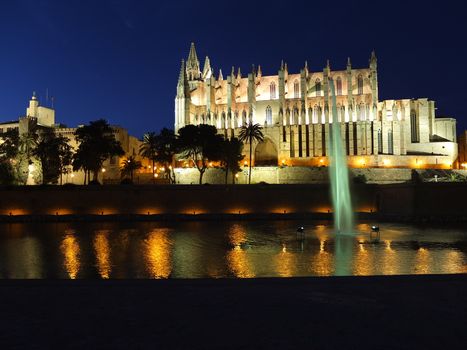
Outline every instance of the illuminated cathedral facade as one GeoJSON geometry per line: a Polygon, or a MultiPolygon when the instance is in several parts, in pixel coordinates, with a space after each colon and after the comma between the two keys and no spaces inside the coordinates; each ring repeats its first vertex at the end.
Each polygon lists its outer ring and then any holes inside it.
{"type": "MultiPolygon", "coordinates": [[[[350,167],[450,168],[457,157],[456,122],[454,118],[438,118],[435,114],[435,102],[426,98],[379,101],[377,59],[375,53],[371,53],[368,67],[354,69],[349,58],[344,70],[332,70],[329,61],[322,70],[314,71],[305,63],[299,73],[289,72],[287,64],[282,62],[276,75],[263,75],[260,66],[254,68],[244,77],[240,69],[234,69],[224,78],[221,70],[215,75],[209,57],[205,58],[202,71],[195,47],[192,42],[187,61],[182,61],[175,101],[175,132],[187,124],[207,124],[215,126],[225,137],[238,136],[242,126],[250,121],[263,125],[264,141],[253,145],[253,166],[325,166],[329,164],[330,123],[340,122],[342,140],[350,167]],[[336,98],[337,120],[332,119],[331,82],[333,82],[336,98]]],[[[245,144],[244,153],[249,154],[249,146],[245,144]]]]}

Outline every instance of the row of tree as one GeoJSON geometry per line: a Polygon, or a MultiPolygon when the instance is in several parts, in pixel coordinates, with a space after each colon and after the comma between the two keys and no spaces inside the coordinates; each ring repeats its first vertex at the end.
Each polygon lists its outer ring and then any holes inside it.
{"type": "Polygon", "coordinates": [[[225,182],[228,182],[229,172],[231,175],[233,184],[235,181],[235,175],[241,170],[239,163],[244,157],[242,153],[244,143],[246,142],[250,145],[249,162],[249,184],[251,181],[251,169],[252,145],[254,141],[263,141],[263,135],[260,124],[250,124],[243,126],[239,134],[239,138],[232,137],[228,139],[217,133],[217,129],[213,126],[205,124],[195,125],[188,125],[180,129],[177,136],[172,130],[164,129],[158,134],[154,132],[147,133],[144,137],[140,150],[140,155],[152,161],[153,177],[154,179],[155,163],[161,164],[166,168],[170,183],[175,183],[174,161],[178,154],[178,158],[190,160],[200,173],[199,183],[202,184],[203,176],[208,167],[211,162],[219,162],[225,171],[225,182]]]}
{"type": "MultiPolygon", "coordinates": [[[[71,171],[83,170],[85,175],[84,183],[96,182],[105,160],[111,157],[124,155],[124,151],[119,141],[115,137],[112,127],[104,119],[99,119],[77,129],[74,135],[78,146],[76,150],[71,147],[69,139],[56,133],[53,128],[34,127],[19,136],[17,128],[0,135],[3,141],[0,145],[0,184],[26,184],[29,177],[33,176],[36,183],[49,184],[62,183],[62,176],[71,171]]],[[[202,183],[204,173],[211,162],[218,162],[225,170],[225,180],[226,184],[230,173],[234,184],[236,175],[240,170],[239,164],[244,157],[242,153],[244,142],[250,145],[250,161],[249,182],[251,182],[251,170],[252,142],[264,140],[260,124],[250,124],[242,127],[238,138],[225,138],[217,133],[217,129],[213,126],[204,124],[198,125],[188,125],[180,129],[177,136],[173,131],[165,128],[158,133],[150,132],[145,135],[139,151],[140,155],[152,161],[153,180],[155,178],[156,164],[163,167],[170,183],[175,183],[175,158],[190,160],[200,173],[199,183],[202,183]]],[[[129,176],[132,182],[134,172],[142,167],[141,162],[131,156],[122,162],[122,175],[129,176]]]]}

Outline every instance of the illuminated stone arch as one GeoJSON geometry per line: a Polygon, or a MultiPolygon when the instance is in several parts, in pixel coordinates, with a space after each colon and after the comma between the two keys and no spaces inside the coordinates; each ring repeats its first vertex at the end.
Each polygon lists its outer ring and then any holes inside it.
{"type": "Polygon", "coordinates": [[[273,141],[270,138],[266,137],[262,142],[258,143],[255,149],[255,163],[254,161],[255,166],[278,166],[278,153],[277,148],[273,141]]]}

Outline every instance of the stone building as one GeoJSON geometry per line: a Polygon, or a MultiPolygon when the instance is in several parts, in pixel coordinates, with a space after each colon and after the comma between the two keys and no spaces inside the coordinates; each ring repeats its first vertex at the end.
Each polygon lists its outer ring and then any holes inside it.
{"type": "MultiPolygon", "coordinates": [[[[260,65],[243,76],[239,68],[224,76],[221,70],[215,75],[210,60],[206,56],[202,71],[193,42],[187,60],[182,62],[175,101],[175,131],[188,124],[208,124],[216,126],[219,131],[227,137],[238,136],[241,126],[250,122],[262,124],[265,141],[254,145],[254,166],[320,166],[329,164],[330,123],[334,122],[331,111],[331,83],[333,82],[336,97],[337,113],[337,122],[341,123],[341,136],[347,152],[349,166],[354,167],[450,168],[457,157],[456,122],[454,118],[440,118],[435,116],[435,102],[426,98],[393,100],[378,100],[378,86],[377,56],[372,52],[368,67],[354,68],[349,58],[344,70],[333,70],[328,62],[322,70],[314,71],[306,63],[298,73],[289,72],[287,63],[282,62],[276,75],[263,75],[260,65]]],[[[248,154],[248,144],[243,151],[248,154]]]]}

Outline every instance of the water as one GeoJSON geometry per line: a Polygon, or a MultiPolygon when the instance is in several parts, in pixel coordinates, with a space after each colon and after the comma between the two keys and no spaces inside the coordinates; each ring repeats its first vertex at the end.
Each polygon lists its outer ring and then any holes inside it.
{"type": "Polygon", "coordinates": [[[220,278],[279,277],[347,275],[376,275],[446,273],[467,273],[467,235],[463,228],[427,228],[410,225],[380,223],[382,235],[380,244],[369,244],[370,225],[365,223],[356,225],[353,236],[335,235],[333,227],[327,223],[282,221],[263,221],[259,222],[193,222],[166,224],[160,223],[108,223],[0,224],[0,278],[76,278],[80,279],[159,278],[220,278]],[[297,227],[303,225],[306,229],[304,235],[297,236],[297,227]]]}
{"type": "Polygon", "coordinates": [[[349,234],[353,232],[353,211],[351,201],[349,185],[349,177],[346,153],[342,143],[340,124],[337,115],[337,107],[334,84],[331,78],[329,84],[331,92],[332,118],[330,138],[330,173],[332,200],[333,204],[334,222],[336,232],[340,234],[349,234]]]}

